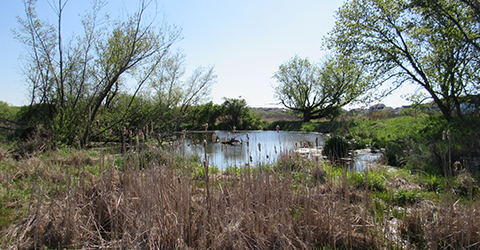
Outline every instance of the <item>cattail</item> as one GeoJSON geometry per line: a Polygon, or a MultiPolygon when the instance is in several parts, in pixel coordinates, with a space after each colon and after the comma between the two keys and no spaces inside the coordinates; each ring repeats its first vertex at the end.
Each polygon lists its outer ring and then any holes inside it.
{"type": "Polygon", "coordinates": [[[212,143],[215,143],[216,141],[216,135],[214,134],[212,134],[212,143]]]}
{"type": "Polygon", "coordinates": [[[249,141],[247,139],[246,144],[248,148],[249,146],[249,141]]]}
{"type": "Polygon", "coordinates": [[[225,145],[225,150],[228,154],[228,145],[225,145]]]}
{"type": "Polygon", "coordinates": [[[316,145],[317,149],[318,148],[319,140],[319,139],[317,136],[315,141],[316,145]]]}
{"type": "Polygon", "coordinates": [[[230,132],[227,133],[227,138],[231,137],[230,136],[230,132]]]}
{"type": "Polygon", "coordinates": [[[123,134],[126,135],[127,134],[127,130],[125,126],[123,128],[123,134]]]}
{"type": "Polygon", "coordinates": [[[253,162],[253,158],[254,157],[250,156],[250,162],[253,162]]]}
{"type": "Polygon", "coordinates": [[[109,129],[109,136],[113,135],[112,134],[112,129],[109,129]]]}
{"type": "Polygon", "coordinates": [[[137,134],[136,139],[136,145],[138,148],[139,144],[139,139],[137,134]]]}
{"type": "Polygon", "coordinates": [[[207,141],[205,140],[203,140],[203,146],[205,149],[207,145],[207,141]]]}
{"type": "Polygon", "coordinates": [[[442,140],[444,140],[444,142],[446,138],[445,134],[446,136],[446,131],[443,131],[442,136],[442,140]]]}
{"type": "Polygon", "coordinates": [[[249,139],[249,133],[246,134],[247,140],[248,142],[249,139]]]}
{"type": "Polygon", "coordinates": [[[101,121],[97,120],[96,121],[97,126],[100,126],[100,122],[101,121]]]}
{"type": "Polygon", "coordinates": [[[205,131],[207,131],[208,127],[208,123],[206,123],[205,126],[205,131]]]}
{"type": "Polygon", "coordinates": [[[276,127],[276,131],[278,134],[280,130],[280,126],[278,124],[276,127]]]}
{"type": "Polygon", "coordinates": [[[447,139],[450,140],[450,130],[447,130],[447,139]]]}
{"type": "Polygon", "coordinates": [[[224,144],[222,144],[221,148],[221,152],[225,151],[224,150],[224,144]]]}
{"type": "Polygon", "coordinates": [[[277,154],[277,149],[275,145],[274,148],[275,154],[277,154]]]}
{"type": "Polygon", "coordinates": [[[296,141],[294,145],[295,145],[295,149],[296,148],[298,147],[298,143],[296,141]]]}
{"type": "Polygon", "coordinates": [[[236,126],[233,126],[233,131],[235,134],[236,130],[236,126]]]}
{"type": "Polygon", "coordinates": [[[261,152],[261,143],[258,143],[258,147],[260,152],[261,152]]]}

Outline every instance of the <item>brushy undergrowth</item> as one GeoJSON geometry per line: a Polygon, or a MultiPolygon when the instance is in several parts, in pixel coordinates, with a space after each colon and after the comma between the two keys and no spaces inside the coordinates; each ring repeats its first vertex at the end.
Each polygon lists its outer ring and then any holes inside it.
{"type": "Polygon", "coordinates": [[[166,149],[144,147],[119,155],[74,150],[44,153],[34,157],[16,160],[6,155],[0,159],[0,203],[1,249],[244,249],[454,249],[478,249],[480,245],[480,204],[474,191],[478,186],[467,172],[448,178],[438,178],[380,166],[364,172],[352,172],[341,166],[330,166],[318,158],[310,160],[294,154],[283,156],[277,165],[268,166],[233,168],[221,172],[201,163],[201,157],[186,159],[166,149]]]}

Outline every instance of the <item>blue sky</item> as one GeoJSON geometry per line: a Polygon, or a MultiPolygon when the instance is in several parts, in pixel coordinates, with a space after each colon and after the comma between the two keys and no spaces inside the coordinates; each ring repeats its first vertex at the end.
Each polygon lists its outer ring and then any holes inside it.
{"type": "MultiPolygon", "coordinates": [[[[187,75],[198,66],[214,66],[218,77],[212,91],[212,100],[216,103],[223,103],[222,97],[232,98],[243,97],[251,107],[270,107],[279,102],[274,98],[272,85],[276,82],[271,77],[281,64],[297,54],[301,57],[307,57],[312,61],[320,62],[326,53],[322,49],[322,38],[333,28],[335,11],[343,4],[343,0],[246,0],[240,1],[218,0],[172,0],[164,1],[158,0],[159,19],[165,18],[166,22],[177,25],[182,28],[183,39],[175,45],[186,53],[187,75]]],[[[0,100],[13,105],[28,105],[28,90],[21,73],[19,59],[25,52],[23,46],[13,38],[12,29],[19,27],[16,16],[24,16],[23,4],[21,0],[3,1],[0,11],[0,39],[2,46],[0,46],[0,100]]],[[[78,16],[88,8],[90,1],[78,0],[69,0],[65,10],[64,36],[71,37],[81,31],[78,16]]],[[[104,9],[113,18],[124,15],[126,11],[135,11],[137,5],[135,0],[111,0],[104,9]]],[[[38,15],[54,23],[56,20],[49,4],[52,0],[38,0],[38,15]]],[[[387,105],[395,107],[408,103],[400,97],[401,93],[381,101],[387,105]]],[[[154,16],[155,6],[152,6],[149,16],[154,16]]]]}

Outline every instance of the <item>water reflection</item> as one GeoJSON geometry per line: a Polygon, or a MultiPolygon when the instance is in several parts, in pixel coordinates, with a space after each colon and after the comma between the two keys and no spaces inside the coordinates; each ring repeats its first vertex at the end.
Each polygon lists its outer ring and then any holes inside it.
{"type": "Polygon", "coordinates": [[[356,150],[354,153],[354,160],[353,165],[350,170],[355,171],[363,171],[370,167],[377,165],[380,161],[383,156],[383,152],[373,152],[372,153],[370,149],[364,149],[360,150],[356,150]]]}
{"type": "MultiPolygon", "coordinates": [[[[204,155],[203,141],[206,135],[207,145],[206,149],[207,151],[208,164],[223,169],[229,166],[243,166],[247,163],[254,165],[275,163],[279,158],[282,153],[289,153],[293,150],[304,147],[315,148],[324,146],[324,136],[319,133],[262,131],[242,131],[235,133],[224,131],[207,132],[193,132],[187,133],[184,150],[186,155],[204,155]],[[211,140],[216,138],[216,143],[211,140]],[[232,139],[236,142],[231,143],[232,139]]],[[[183,150],[182,146],[179,150],[183,150]]]]}

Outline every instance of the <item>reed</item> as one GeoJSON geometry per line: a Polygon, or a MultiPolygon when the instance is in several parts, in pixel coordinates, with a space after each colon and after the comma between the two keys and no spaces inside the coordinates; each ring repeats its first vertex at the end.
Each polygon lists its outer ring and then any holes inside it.
{"type": "MultiPolygon", "coordinates": [[[[181,144],[172,143],[172,151],[147,145],[119,156],[104,154],[92,157],[85,152],[78,152],[66,157],[53,153],[44,157],[19,160],[16,168],[10,168],[1,179],[3,187],[8,187],[8,196],[2,193],[7,205],[22,199],[16,192],[21,181],[30,192],[29,201],[18,206],[19,218],[3,230],[0,248],[5,249],[61,249],[65,248],[112,249],[406,249],[411,247],[437,249],[447,248],[454,249],[467,248],[478,249],[480,242],[480,204],[473,191],[468,194],[468,199],[462,202],[448,203],[444,200],[415,199],[410,203],[394,206],[387,202],[389,198],[381,198],[381,194],[392,198],[400,175],[380,169],[370,169],[357,179],[345,166],[335,167],[318,158],[310,160],[300,156],[283,152],[279,164],[240,167],[214,174],[208,163],[208,158],[193,161],[172,152],[181,144]],[[381,191],[373,184],[376,179],[383,179],[381,191]],[[195,173],[202,168],[203,178],[198,178],[195,173]],[[120,165],[118,156],[124,158],[120,165]],[[353,181],[365,183],[352,185],[353,181]]],[[[10,166],[14,161],[5,161],[1,166],[10,166]]],[[[472,181],[469,185],[473,188],[476,184],[472,181]]]]}

